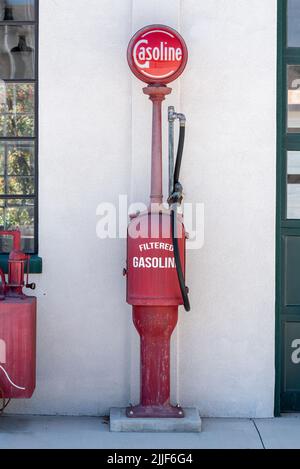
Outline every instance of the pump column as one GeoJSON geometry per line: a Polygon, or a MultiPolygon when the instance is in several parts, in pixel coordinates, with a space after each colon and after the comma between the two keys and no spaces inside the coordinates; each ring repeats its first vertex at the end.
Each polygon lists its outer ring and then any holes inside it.
{"type": "Polygon", "coordinates": [[[153,104],[152,134],[152,150],[151,173],[151,190],[150,199],[151,203],[160,204],[162,203],[163,196],[162,191],[162,101],[164,101],[166,95],[169,95],[172,91],[172,89],[166,86],[160,86],[150,85],[143,89],[144,94],[148,95],[153,104]]]}

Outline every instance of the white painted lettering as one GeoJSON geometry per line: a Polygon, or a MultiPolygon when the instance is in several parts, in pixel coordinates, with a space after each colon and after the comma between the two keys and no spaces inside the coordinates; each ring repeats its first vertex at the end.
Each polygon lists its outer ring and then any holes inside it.
{"type": "Polygon", "coordinates": [[[164,258],[158,257],[133,257],[133,259],[132,264],[134,268],[161,269],[172,268],[176,268],[175,260],[174,257],[168,257],[164,258]]]}

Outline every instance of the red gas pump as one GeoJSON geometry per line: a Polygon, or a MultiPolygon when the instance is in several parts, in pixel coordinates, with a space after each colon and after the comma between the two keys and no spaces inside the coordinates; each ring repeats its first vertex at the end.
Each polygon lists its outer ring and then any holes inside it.
{"type": "Polygon", "coordinates": [[[148,85],[143,91],[153,103],[151,186],[150,205],[147,212],[137,214],[132,219],[128,229],[127,252],[127,302],[133,306],[133,322],[140,336],[141,350],[141,400],[139,405],[127,408],[126,415],[131,418],[152,417],[184,418],[184,410],[179,406],[173,406],[170,402],[170,339],[178,319],[178,306],[184,304],[186,310],[190,309],[187,290],[184,279],[185,265],[185,241],[186,235],[182,219],[177,213],[177,207],[182,201],[182,188],[179,182],[179,177],[184,141],[185,117],[169,110],[169,122],[173,122],[176,118],[180,118],[180,134],[176,165],[170,163],[171,173],[170,178],[169,211],[162,206],[162,130],[161,113],[162,101],[173,91],[165,85],[177,78],[183,71],[187,62],[187,49],[183,38],[171,28],[160,25],[150,25],[135,33],[128,46],[128,63],[133,73],[148,85]],[[135,234],[137,226],[143,227],[143,236],[137,238],[135,234]]]}
{"type": "Polygon", "coordinates": [[[0,398],[4,399],[19,398],[30,398],[35,388],[36,352],[36,298],[28,296],[23,293],[23,287],[35,289],[35,283],[28,284],[28,277],[30,256],[21,252],[21,234],[19,230],[13,231],[0,231],[0,236],[13,236],[13,248],[9,256],[8,265],[8,278],[6,282],[5,273],[0,269],[1,284],[0,291],[0,398]],[[24,279],[27,274],[27,280],[26,285],[24,279]]]}

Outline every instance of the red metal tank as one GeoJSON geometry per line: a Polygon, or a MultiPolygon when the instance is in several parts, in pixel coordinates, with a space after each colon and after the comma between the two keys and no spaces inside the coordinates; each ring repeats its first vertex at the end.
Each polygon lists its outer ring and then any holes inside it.
{"type": "Polygon", "coordinates": [[[30,398],[34,392],[36,379],[36,297],[30,297],[20,298],[6,297],[0,304],[0,397],[9,398],[30,398]]]}
{"type": "MultiPolygon", "coordinates": [[[[171,233],[171,218],[169,212],[147,212],[132,219],[128,229],[127,248],[127,302],[132,305],[145,305],[168,306],[182,305],[183,303],[177,276],[171,233]],[[140,237],[135,236],[140,233],[140,237]]],[[[184,269],[185,263],[185,235],[183,223],[178,219],[178,240],[182,264],[184,269]]]]}
{"type": "Polygon", "coordinates": [[[8,264],[8,282],[0,268],[1,285],[0,306],[0,398],[30,398],[34,392],[36,379],[36,298],[23,294],[23,286],[34,289],[36,285],[23,282],[26,266],[28,272],[29,256],[23,253],[20,248],[20,233],[17,229],[16,231],[1,231],[0,236],[12,236],[14,241],[13,245],[13,249],[10,254],[8,264]]]}

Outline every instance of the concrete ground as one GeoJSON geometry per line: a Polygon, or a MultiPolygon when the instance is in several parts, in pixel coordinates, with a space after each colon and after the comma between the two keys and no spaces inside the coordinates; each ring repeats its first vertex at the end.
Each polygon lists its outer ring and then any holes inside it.
{"type": "Polygon", "coordinates": [[[157,449],[194,449],[198,448],[209,449],[259,449],[300,448],[300,415],[292,415],[271,419],[229,419],[218,418],[203,419],[203,432],[198,434],[180,433],[175,434],[169,433],[109,433],[108,419],[93,417],[28,416],[21,416],[1,415],[0,420],[0,449],[97,449],[140,449],[144,448],[157,449]]]}

